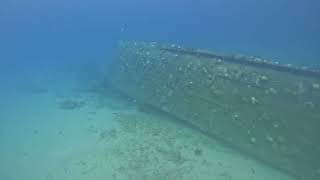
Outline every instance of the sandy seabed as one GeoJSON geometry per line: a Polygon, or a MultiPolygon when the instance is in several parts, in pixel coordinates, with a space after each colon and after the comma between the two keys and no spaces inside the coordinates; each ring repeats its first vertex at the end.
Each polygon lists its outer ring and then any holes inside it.
{"type": "Polygon", "coordinates": [[[48,91],[39,89],[28,91],[18,89],[7,91],[0,103],[1,108],[0,121],[0,139],[1,143],[0,156],[0,179],[7,180],[138,180],[251,180],[293,180],[289,176],[257,162],[223,145],[219,142],[165,116],[149,111],[143,111],[133,103],[105,95],[87,92],[82,92],[70,89],[64,91],[59,84],[60,89],[49,87],[48,91]],[[78,106],[72,107],[61,106],[62,102],[70,101],[80,102],[78,106]]]}

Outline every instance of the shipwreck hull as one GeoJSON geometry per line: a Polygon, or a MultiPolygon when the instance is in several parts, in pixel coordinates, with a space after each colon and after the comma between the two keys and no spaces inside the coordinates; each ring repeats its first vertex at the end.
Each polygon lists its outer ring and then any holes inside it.
{"type": "Polygon", "coordinates": [[[319,130],[320,124],[320,75],[319,71],[301,67],[294,67],[290,65],[281,65],[253,57],[219,54],[203,50],[187,49],[174,45],[163,45],[156,43],[130,42],[121,42],[119,46],[120,54],[119,58],[115,63],[109,80],[114,88],[141,103],[155,108],[186,122],[210,136],[216,137],[235,148],[249,155],[274,167],[282,170],[300,179],[309,180],[320,180],[320,147],[319,140],[320,134],[319,130]]]}

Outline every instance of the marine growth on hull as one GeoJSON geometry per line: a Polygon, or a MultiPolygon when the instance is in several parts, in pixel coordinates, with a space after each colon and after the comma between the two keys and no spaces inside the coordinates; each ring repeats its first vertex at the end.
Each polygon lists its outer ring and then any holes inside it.
{"type": "Polygon", "coordinates": [[[298,178],[310,180],[320,180],[320,146],[319,142],[320,112],[320,71],[314,68],[282,64],[275,62],[255,57],[235,54],[222,54],[204,50],[185,48],[175,45],[169,45],[156,43],[134,42],[123,41],[119,43],[120,55],[114,66],[110,76],[110,83],[117,90],[134,99],[139,103],[146,105],[173,116],[201,131],[211,137],[219,139],[232,147],[273,167],[284,171],[298,178]]]}

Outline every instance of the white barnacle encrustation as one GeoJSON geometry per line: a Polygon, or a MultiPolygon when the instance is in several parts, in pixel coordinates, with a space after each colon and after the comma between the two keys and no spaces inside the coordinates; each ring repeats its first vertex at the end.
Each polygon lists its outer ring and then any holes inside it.
{"type": "Polygon", "coordinates": [[[268,89],[268,93],[269,92],[272,94],[277,94],[277,90],[271,87],[271,88],[268,89]]]}
{"type": "Polygon", "coordinates": [[[150,46],[153,48],[156,46],[156,42],[152,42],[150,46]]]}
{"type": "Polygon", "coordinates": [[[270,142],[273,142],[274,140],[272,136],[268,135],[266,135],[266,140],[270,142]]]}
{"type": "Polygon", "coordinates": [[[256,143],[257,139],[254,137],[250,137],[250,142],[254,144],[256,143]]]}
{"type": "Polygon", "coordinates": [[[260,102],[256,99],[258,98],[252,97],[250,99],[252,104],[258,104],[260,102]]]}
{"type": "Polygon", "coordinates": [[[259,86],[265,83],[269,80],[269,77],[264,75],[260,76],[258,76],[255,81],[255,84],[259,86]]]}
{"type": "Polygon", "coordinates": [[[266,81],[270,79],[266,76],[264,75],[259,78],[264,81],[266,81]]]}
{"type": "Polygon", "coordinates": [[[273,127],[276,128],[280,127],[279,126],[279,124],[277,123],[273,123],[273,127]]]}
{"type": "Polygon", "coordinates": [[[235,113],[236,114],[233,114],[232,118],[233,120],[237,120],[239,118],[239,114],[235,113]]]}
{"type": "Polygon", "coordinates": [[[316,83],[313,83],[312,86],[313,89],[316,90],[320,90],[320,84],[316,83]]]}

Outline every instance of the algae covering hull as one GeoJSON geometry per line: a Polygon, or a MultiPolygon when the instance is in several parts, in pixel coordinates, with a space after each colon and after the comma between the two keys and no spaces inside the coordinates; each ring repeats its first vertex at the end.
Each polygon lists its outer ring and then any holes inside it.
{"type": "Polygon", "coordinates": [[[318,71],[300,67],[294,67],[290,65],[281,65],[257,58],[237,55],[223,55],[201,50],[185,49],[175,45],[161,45],[157,43],[129,42],[120,42],[120,57],[114,65],[110,80],[113,87],[136,100],[140,103],[154,107],[192,125],[208,135],[218,138],[235,148],[274,167],[282,170],[301,179],[310,180],[320,180],[320,146],[319,142],[320,112],[320,83],[318,71]]]}

